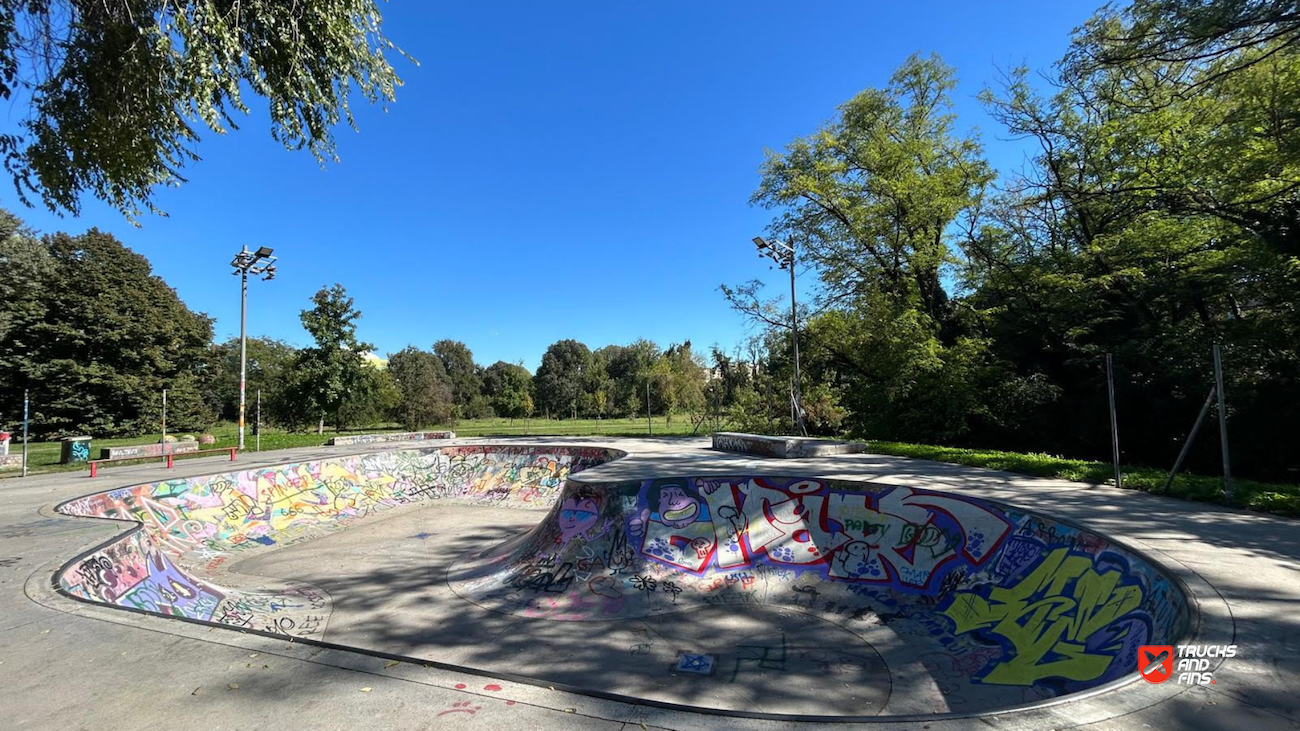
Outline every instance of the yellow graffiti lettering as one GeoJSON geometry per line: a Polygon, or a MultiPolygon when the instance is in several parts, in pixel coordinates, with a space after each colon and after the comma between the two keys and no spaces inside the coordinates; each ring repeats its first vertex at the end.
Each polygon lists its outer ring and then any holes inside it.
{"type": "Polygon", "coordinates": [[[1014,587],[990,589],[987,599],[974,592],[961,592],[943,613],[953,621],[958,634],[984,628],[1007,639],[1014,649],[1014,655],[996,666],[981,679],[983,683],[1010,685],[1029,685],[1048,676],[1083,681],[1095,679],[1104,673],[1121,647],[1127,630],[1116,635],[1110,645],[1099,649],[1111,654],[1088,651],[1085,644],[1090,637],[1141,604],[1142,592],[1139,586],[1118,586],[1122,574],[1112,570],[1099,575],[1093,568],[1090,556],[1068,556],[1068,549],[1060,548],[1048,555],[1033,572],[1014,587]],[[1050,651],[1055,658],[1044,660],[1050,651]]]}

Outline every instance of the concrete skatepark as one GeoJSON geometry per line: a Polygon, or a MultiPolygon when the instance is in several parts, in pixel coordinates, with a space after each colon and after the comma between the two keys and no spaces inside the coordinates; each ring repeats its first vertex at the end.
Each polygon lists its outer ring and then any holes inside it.
{"type": "Polygon", "coordinates": [[[1105,488],[866,454],[778,461],[720,454],[701,440],[536,440],[325,448],[241,457],[241,470],[204,476],[203,462],[185,463],[193,477],[162,480],[154,467],[125,468],[92,481],[68,474],[4,481],[0,598],[11,620],[0,626],[6,661],[0,666],[22,727],[80,724],[104,729],[171,717],[186,705],[264,726],[267,712],[292,728],[374,726],[357,708],[384,706],[395,728],[460,723],[556,727],[779,728],[819,723],[964,729],[975,723],[1012,728],[1289,727],[1296,714],[1294,636],[1300,549],[1293,522],[1105,488]],[[1135,675],[1137,643],[1238,643],[1240,654],[1217,668],[1215,686],[1151,685],[1135,675]],[[286,704],[317,714],[284,716],[286,704]]]}

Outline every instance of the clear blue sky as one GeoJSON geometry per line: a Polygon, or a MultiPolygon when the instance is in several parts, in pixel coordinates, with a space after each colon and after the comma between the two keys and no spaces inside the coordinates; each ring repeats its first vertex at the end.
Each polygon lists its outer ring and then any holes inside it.
{"type": "MultiPolygon", "coordinates": [[[[98,202],[87,201],[80,219],[61,218],[17,203],[4,180],[0,201],[42,232],[100,227],[145,256],[191,308],[214,316],[219,340],[238,333],[238,286],[227,264],[241,244],[273,246],[282,259],[277,280],[250,284],[250,332],[307,344],[297,316],[317,287],[338,281],[346,286],[364,315],[358,330],[381,354],[450,337],[467,343],[484,366],[502,358],[535,369],[548,343],[572,336],[594,347],[646,337],[663,344],[690,339],[699,350],[716,342],[729,349],[748,333],[744,321],[728,309],[716,287],[758,276],[779,285],[781,272],[768,270],[749,242],[769,221],[769,212],[747,206],[764,152],[814,130],[842,102],[865,87],[882,85],[909,53],[936,51],[959,71],[958,110],[963,125],[979,127],[993,163],[1003,169],[1021,163],[1021,147],[1007,142],[973,97],[1002,68],[1021,63],[1046,68],[1063,54],[1070,33],[1101,1],[876,2],[500,2],[430,3],[397,1],[383,4],[387,35],[419,60],[419,67],[394,59],[405,84],[388,110],[356,108],[361,133],[338,129],[340,163],[320,169],[307,152],[288,152],[271,140],[261,100],[236,133],[204,136],[187,185],[157,196],[169,218],[144,217],[138,229],[98,202]]],[[[0,129],[12,128],[12,111],[0,129]]]]}

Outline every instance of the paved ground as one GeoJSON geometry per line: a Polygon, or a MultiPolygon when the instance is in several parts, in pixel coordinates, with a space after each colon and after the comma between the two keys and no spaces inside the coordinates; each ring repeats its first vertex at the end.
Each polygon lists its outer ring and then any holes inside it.
{"type": "MultiPolygon", "coordinates": [[[[0,480],[0,706],[5,728],[116,729],[183,723],[236,728],[611,728],[792,728],[794,724],[693,714],[610,701],[468,673],[430,668],[78,603],[52,592],[49,577],[63,561],[121,530],[110,524],[55,515],[52,505],[81,494],[168,476],[220,472],[230,464],[216,459],[180,462],[171,473],[152,465],[119,467],[92,481],[80,473],[0,480]]],[[[1300,728],[1300,639],[1300,523],[1124,491],[894,457],[849,455],[803,460],[751,460],[710,451],[706,439],[616,440],[533,438],[518,443],[608,444],[633,452],[633,456],[586,473],[593,479],[718,472],[840,476],[959,491],[1074,520],[1145,551],[1187,581],[1199,598],[1204,641],[1236,642],[1240,653],[1216,672],[1216,685],[1183,689],[1139,683],[1034,711],[927,723],[928,729],[968,728],[976,724],[1001,728],[1300,728]]],[[[318,574],[309,581],[360,582],[354,596],[375,598],[347,609],[357,637],[385,624],[374,620],[395,601],[421,602],[420,593],[391,592],[404,578],[357,571],[344,557],[355,558],[363,543],[373,555],[400,550],[396,543],[354,541],[345,533],[267,554],[243,570],[275,576],[317,548],[318,574]]],[[[464,635],[452,642],[445,627],[424,629],[400,624],[415,632],[401,639],[422,649],[409,655],[453,663],[491,646],[480,633],[503,631],[469,622],[451,628],[464,635]]],[[[366,451],[355,447],[319,447],[240,457],[240,468],[366,451]]],[[[536,517],[524,511],[500,510],[493,534],[450,520],[470,543],[493,540],[536,517]]],[[[432,510],[362,527],[411,544],[432,510]]],[[[700,700],[707,705],[761,709],[766,699],[731,688],[700,700]]],[[[521,669],[547,653],[520,646],[521,669]]],[[[632,647],[621,635],[592,645],[632,647]]],[[[633,673],[610,683],[649,682],[633,673]]],[[[416,571],[410,582],[437,585],[416,571]]],[[[496,661],[509,664],[502,640],[496,661]]],[[[853,702],[850,692],[830,702],[853,702]]],[[[874,728],[917,724],[869,724],[874,728]]]]}

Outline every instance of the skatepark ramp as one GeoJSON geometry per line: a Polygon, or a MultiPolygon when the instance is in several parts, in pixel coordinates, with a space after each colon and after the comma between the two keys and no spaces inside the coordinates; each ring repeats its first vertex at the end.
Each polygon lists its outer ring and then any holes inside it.
{"type": "Polygon", "coordinates": [[[871,482],[774,475],[667,476],[633,481],[601,481],[583,472],[625,455],[618,450],[587,447],[474,445],[405,449],[140,485],[85,496],[57,506],[65,514],[136,522],[136,528],[70,561],[53,577],[58,590],[77,599],[194,621],[449,663],[478,672],[629,700],[751,715],[756,706],[782,717],[877,717],[944,712],[976,713],[1031,704],[1136,678],[1139,645],[1175,643],[1188,633],[1194,611],[1181,584],[1137,551],[1063,520],[967,495],[871,482]],[[358,546],[380,547],[384,562],[432,555],[420,544],[445,526],[479,542],[423,569],[439,579],[411,585],[424,593],[411,618],[432,629],[407,646],[374,645],[373,617],[358,619],[342,596],[360,586],[295,569],[282,579],[259,574],[310,542],[316,561],[335,543],[340,562],[355,561],[358,577],[375,574],[358,546]],[[498,654],[447,647],[479,625],[492,626],[491,643],[511,646],[498,654]],[[445,521],[414,536],[402,521],[445,521]]]}

